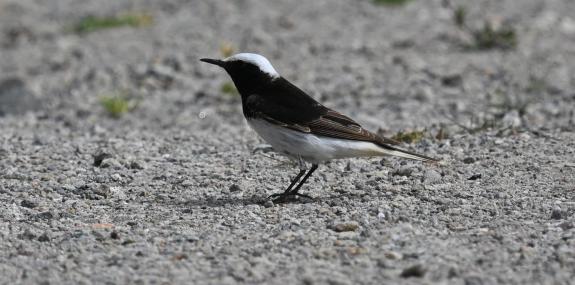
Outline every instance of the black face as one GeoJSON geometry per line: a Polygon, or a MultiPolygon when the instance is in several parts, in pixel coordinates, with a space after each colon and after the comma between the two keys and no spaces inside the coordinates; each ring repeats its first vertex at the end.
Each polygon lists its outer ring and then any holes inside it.
{"type": "Polygon", "coordinates": [[[259,67],[251,63],[240,61],[231,61],[227,62],[219,60],[209,59],[201,59],[201,61],[217,65],[225,69],[231,77],[242,97],[255,93],[267,87],[268,84],[272,82],[272,77],[268,74],[261,71],[259,67]]]}

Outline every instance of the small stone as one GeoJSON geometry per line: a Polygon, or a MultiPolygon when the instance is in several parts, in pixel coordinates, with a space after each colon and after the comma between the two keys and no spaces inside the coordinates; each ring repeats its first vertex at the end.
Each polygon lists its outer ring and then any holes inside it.
{"type": "Polygon", "coordinates": [[[22,200],[20,204],[23,207],[32,209],[38,206],[38,204],[36,202],[28,200],[22,200]]]}
{"type": "Polygon", "coordinates": [[[392,251],[385,253],[385,257],[392,260],[400,260],[402,257],[402,255],[396,252],[392,251]]]}
{"type": "Polygon", "coordinates": [[[229,188],[230,193],[231,192],[235,192],[242,191],[242,190],[240,186],[236,184],[232,184],[229,188]]]}
{"type": "Polygon", "coordinates": [[[18,236],[20,239],[24,239],[31,240],[35,238],[37,236],[28,229],[26,229],[23,233],[18,236]]]}
{"type": "Polygon", "coordinates": [[[86,193],[86,198],[93,200],[98,200],[102,198],[107,198],[111,196],[111,193],[110,188],[104,185],[98,185],[96,186],[86,193]]]}
{"type": "Polygon", "coordinates": [[[452,268],[449,268],[448,273],[448,278],[454,278],[460,275],[459,272],[458,268],[454,267],[450,267],[452,268]]]}
{"type": "Polygon", "coordinates": [[[575,224],[573,222],[565,221],[566,222],[562,222],[559,226],[562,230],[566,231],[571,229],[575,227],[575,224]]]}
{"type": "Polygon", "coordinates": [[[333,226],[333,230],[337,232],[346,232],[355,231],[359,228],[359,224],[356,222],[343,222],[345,223],[340,223],[336,224],[333,226]]]}
{"type": "Polygon", "coordinates": [[[482,176],[482,174],[476,174],[472,175],[472,176],[468,178],[468,180],[472,180],[472,181],[480,179],[482,176]]]}
{"type": "Polygon", "coordinates": [[[471,157],[467,157],[463,159],[463,162],[466,164],[471,164],[475,162],[476,161],[475,158],[471,157]]]}
{"type": "Polygon", "coordinates": [[[101,162],[100,167],[104,168],[121,169],[122,167],[122,165],[116,159],[112,158],[106,158],[101,162]]]}
{"type": "Polygon", "coordinates": [[[40,236],[38,237],[38,241],[42,242],[46,242],[50,241],[50,238],[47,232],[45,232],[40,236]]]}
{"type": "Polygon", "coordinates": [[[94,155],[93,156],[93,165],[97,167],[100,167],[104,159],[112,157],[111,154],[103,152],[100,151],[94,155]]]}
{"type": "Polygon", "coordinates": [[[403,176],[408,177],[412,175],[413,169],[408,167],[402,167],[393,172],[393,175],[398,176],[403,176]]]}
{"type": "Polygon", "coordinates": [[[348,254],[354,256],[366,253],[368,251],[365,248],[361,247],[353,246],[351,246],[347,248],[346,251],[348,254]]]}
{"type": "Polygon", "coordinates": [[[111,177],[112,179],[113,180],[117,182],[122,180],[122,178],[120,174],[116,173],[114,175],[113,173],[111,177]]]}
{"type": "Polygon", "coordinates": [[[120,239],[120,236],[118,232],[116,231],[112,231],[110,234],[110,238],[113,239],[118,240],[116,239],[120,239]]]}
{"type": "Polygon", "coordinates": [[[144,163],[142,163],[138,161],[131,161],[129,165],[130,169],[134,169],[141,170],[145,168],[143,164],[144,163]]]}
{"type": "Polygon", "coordinates": [[[419,264],[408,267],[401,272],[400,277],[405,278],[417,277],[420,278],[424,276],[426,272],[426,271],[422,265],[419,264]]]}
{"type": "Polygon", "coordinates": [[[555,207],[552,211],[551,215],[551,219],[553,219],[557,220],[562,219],[563,213],[563,212],[560,207],[555,207]]]}
{"type": "Polygon", "coordinates": [[[273,201],[269,200],[268,200],[262,205],[266,208],[270,208],[274,206],[274,205],[273,201]]]}
{"type": "Polygon", "coordinates": [[[39,219],[44,219],[49,220],[53,218],[55,216],[49,211],[45,211],[47,212],[43,212],[36,215],[36,217],[41,218],[39,219]]]}
{"type": "Polygon", "coordinates": [[[462,79],[461,75],[457,74],[454,74],[450,75],[442,76],[441,81],[444,86],[451,87],[457,87],[461,85],[463,80],[462,79]]]}
{"type": "Polygon", "coordinates": [[[434,170],[426,170],[424,174],[424,181],[426,182],[435,183],[440,182],[442,178],[441,174],[434,170]]]}

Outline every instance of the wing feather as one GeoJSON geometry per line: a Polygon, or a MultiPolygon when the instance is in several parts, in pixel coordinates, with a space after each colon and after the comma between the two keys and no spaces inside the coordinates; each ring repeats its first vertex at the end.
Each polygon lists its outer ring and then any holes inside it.
{"type": "Polygon", "coordinates": [[[310,98],[311,105],[301,105],[296,108],[270,98],[254,94],[249,96],[243,101],[244,107],[244,114],[249,118],[256,118],[265,120],[270,123],[304,133],[308,133],[326,137],[350,140],[370,142],[374,143],[387,150],[393,155],[414,159],[429,161],[435,161],[435,159],[397,148],[395,146],[401,143],[392,139],[379,136],[365,129],[359,124],[350,118],[340,113],[323,106],[310,98]]]}

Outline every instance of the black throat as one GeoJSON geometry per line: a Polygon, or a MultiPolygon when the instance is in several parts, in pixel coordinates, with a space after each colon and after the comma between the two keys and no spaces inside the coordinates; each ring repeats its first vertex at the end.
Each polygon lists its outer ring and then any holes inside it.
{"type": "Polygon", "coordinates": [[[269,88],[273,81],[277,79],[266,73],[261,71],[257,66],[239,61],[230,62],[224,67],[225,69],[231,77],[243,100],[247,98],[250,94],[260,93],[264,90],[269,88]]]}

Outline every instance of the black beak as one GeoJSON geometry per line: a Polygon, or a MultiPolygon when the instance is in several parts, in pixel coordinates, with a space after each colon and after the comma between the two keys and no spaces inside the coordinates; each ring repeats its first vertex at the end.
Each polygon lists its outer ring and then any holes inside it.
{"type": "Polygon", "coordinates": [[[216,65],[222,67],[224,66],[225,62],[222,60],[206,58],[201,58],[200,61],[216,65]]]}

